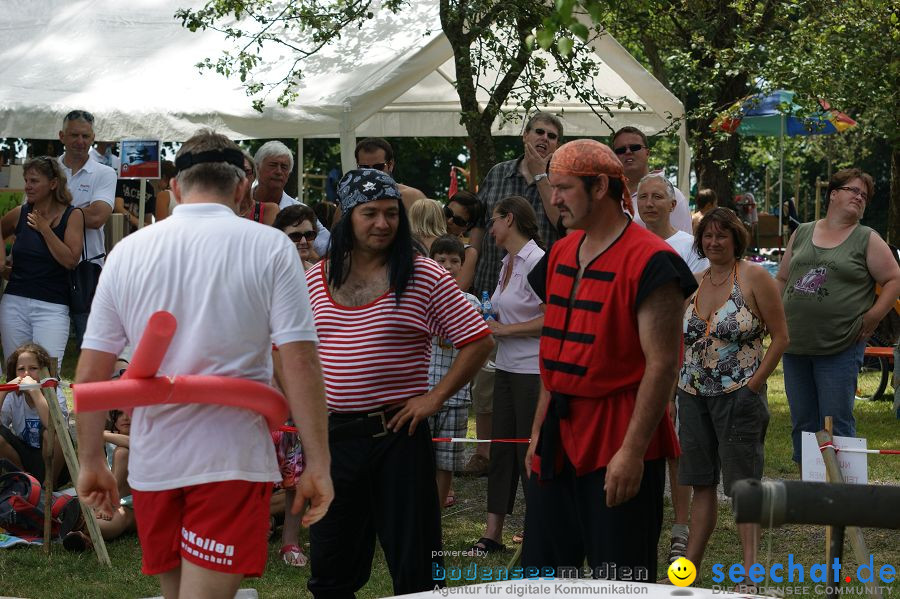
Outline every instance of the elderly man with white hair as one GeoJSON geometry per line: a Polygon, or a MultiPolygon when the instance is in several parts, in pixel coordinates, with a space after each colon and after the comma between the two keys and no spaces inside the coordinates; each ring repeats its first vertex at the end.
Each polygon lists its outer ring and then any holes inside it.
{"type": "MultiPolygon", "coordinates": [[[[294,159],[292,151],[282,142],[273,140],[261,145],[254,158],[257,168],[257,176],[256,185],[253,190],[253,197],[256,201],[277,203],[280,209],[303,203],[288,195],[284,190],[289,176],[294,166],[294,159]]],[[[312,247],[319,256],[326,256],[330,239],[330,232],[322,223],[317,221],[317,235],[312,247]]]]}

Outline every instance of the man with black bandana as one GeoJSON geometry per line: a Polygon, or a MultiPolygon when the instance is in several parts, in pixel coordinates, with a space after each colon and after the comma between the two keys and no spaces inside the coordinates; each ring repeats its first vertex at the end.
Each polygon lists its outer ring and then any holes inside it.
{"type": "Polygon", "coordinates": [[[460,290],[452,276],[435,262],[416,254],[400,191],[389,174],[373,168],[346,172],[337,189],[343,217],[334,228],[330,256],[307,273],[310,298],[319,337],[329,412],[329,437],[336,499],[328,515],[310,529],[311,573],[308,587],[316,599],[354,597],[369,579],[376,539],[380,540],[397,595],[430,590],[444,582],[433,580],[433,567],[442,567],[440,518],[431,435],[427,418],[437,412],[446,400],[470,380],[493,346],[490,330],[460,290]],[[442,380],[430,390],[427,377],[432,336],[450,339],[460,352],[442,380]]]}
{"type": "MultiPolygon", "coordinates": [[[[168,219],[124,238],[111,252],[96,293],[76,374],[78,384],[109,379],[118,352],[127,344],[133,347],[143,335],[150,316],[161,309],[173,313],[178,327],[158,371],[160,376],[207,375],[246,379],[267,384],[272,377],[271,344],[277,344],[284,371],[283,390],[303,442],[305,468],[297,484],[296,512],[311,501],[303,521],[307,526],[325,515],[332,497],[323,384],[316,346],[316,337],[303,270],[294,246],[281,231],[237,217],[234,209],[247,190],[243,155],[233,142],[211,131],[200,131],[179,149],[172,191],[180,202],[168,219]],[[146,268],[151,255],[156,268],[146,268]]],[[[255,397],[247,396],[247,409],[202,403],[150,405],[135,408],[132,419],[129,476],[142,551],[142,572],[159,577],[164,597],[202,598],[233,597],[244,576],[260,576],[265,566],[271,485],[281,478],[266,420],[251,410],[255,397]]],[[[116,482],[106,465],[102,444],[103,412],[78,414],[80,472],[77,487],[80,499],[106,513],[118,505],[116,482]]]]}
{"type": "Polygon", "coordinates": [[[618,577],[624,568],[646,568],[647,580],[656,574],[656,549],[662,522],[665,458],[680,451],[672,424],[665,412],[675,386],[681,355],[681,311],[684,299],[697,287],[693,276],[681,258],[663,240],[633,222],[627,212],[633,212],[621,163],[607,146],[592,140],[575,140],[556,150],[549,167],[552,202],[569,232],[550,252],[546,285],[546,311],[539,355],[543,387],[536,411],[526,462],[530,471],[522,566],[581,568],[585,560],[599,576],[618,577]]]}

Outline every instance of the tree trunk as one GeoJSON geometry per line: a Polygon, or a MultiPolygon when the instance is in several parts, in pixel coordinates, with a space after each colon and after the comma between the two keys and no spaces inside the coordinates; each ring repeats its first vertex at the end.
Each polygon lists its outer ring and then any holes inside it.
{"type": "Polygon", "coordinates": [[[739,146],[737,135],[733,135],[722,141],[717,141],[709,128],[709,123],[705,123],[698,130],[694,141],[696,150],[695,165],[698,184],[697,189],[709,188],[715,191],[719,205],[735,209],[733,198],[734,190],[733,186],[734,172],[734,166],[737,162],[739,146]]]}
{"type": "Polygon", "coordinates": [[[890,198],[888,210],[888,217],[887,238],[888,242],[896,246],[900,245],[900,147],[896,146],[892,146],[891,157],[891,169],[890,198]]]}
{"type": "Polygon", "coordinates": [[[491,132],[490,126],[486,126],[480,121],[465,124],[469,137],[467,144],[471,152],[470,167],[471,180],[474,186],[479,186],[485,175],[496,163],[496,153],[495,144],[491,132]]]}

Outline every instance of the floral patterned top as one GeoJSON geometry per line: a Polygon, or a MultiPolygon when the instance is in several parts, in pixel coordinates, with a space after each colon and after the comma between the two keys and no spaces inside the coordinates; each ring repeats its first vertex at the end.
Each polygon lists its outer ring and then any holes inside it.
{"type": "Polygon", "coordinates": [[[746,384],[758,368],[764,354],[763,341],[766,332],[764,324],[750,309],[744,299],[736,276],[737,263],[732,272],[733,285],[730,296],[720,308],[712,314],[710,321],[703,320],[694,309],[702,287],[691,299],[683,317],[685,354],[679,382],[679,389],[692,395],[711,396],[734,391],[746,384]]]}

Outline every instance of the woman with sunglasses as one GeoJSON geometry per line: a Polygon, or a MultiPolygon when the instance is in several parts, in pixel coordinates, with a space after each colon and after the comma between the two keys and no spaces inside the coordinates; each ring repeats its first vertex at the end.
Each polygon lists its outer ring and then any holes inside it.
{"type": "MultiPolygon", "coordinates": [[[[496,313],[496,320],[490,318],[487,323],[495,337],[497,348],[493,395],[492,438],[526,438],[530,435],[540,388],[540,372],[538,360],[540,337],[544,319],[541,300],[529,284],[528,274],[545,254],[535,212],[528,200],[520,196],[510,196],[498,202],[489,221],[489,228],[496,244],[506,251],[500,271],[498,284],[491,301],[496,313]]],[[[485,533],[471,548],[487,552],[503,551],[502,532],[505,516],[513,512],[518,484],[527,479],[524,463],[527,446],[522,444],[496,443],[492,445],[488,477],[487,524],[485,533]]]]}
{"type": "Polygon", "coordinates": [[[304,270],[308,270],[319,260],[313,249],[313,243],[317,236],[317,217],[312,209],[304,205],[292,205],[279,212],[273,223],[274,227],[284,232],[295,245],[302,261],[304,270]]]}
{"type": "Polygon", "coordinates": [[[252,190],[252,184],[255,179],[257,175],[255,163],[253,159],[248,153],[244,152],[244,169],[247,179],[251,185],[247,187],[247,193],[238,205],[237,212],[239,216],[267,225],[273,225],[276,218],[279,212],[279,204],[271,202],[260,202],[253,199],[252,190]]]}
{"type": "Polygon", "coordinates": [[[443,209],[447,222],[447,233],[457,236],[464,242],[465,252],[465,259],[461,269],[455,278],[463,291],[470,291],[473,283],[479,254],[477,248],[467,243],[465,238],[474,225],[479,221],[484,210],[482,203],[474,193],[463,190],[453,195],[443,209]]]}
{"type": "Polygon", "coordinates": [[[876,232],[859,223],[874,192],[873,177],[857,168],[840,170],[832,176],[827,188],[824,218],[815,222],[801,224],[790,238],[776,278],[781,290],[787,321],[790,343],[783,358],[784,381],[792,418],[793,460],[800,464],[802,432],[814,432],[823,429],[825,416],[833,416],[835,435],[853,437],[856,433],[853,409],[859,368],[862,364],[866,340],[892,307],[900,292],[900,270],[888,246],[876,232]],[[876,300],[876,283],[883,289],[876,300]]]}
{"type": "MultiPolygon", "coordinates": [[[[283,494],[278,489],[273,496],[273,506],[272,517],[283,512],[282,541],[280,552],[282,561],[289,566],[302,567],[308,563],[308,557],[304,554],[300,545],[300,514],[293,514],[289,507],[294,503],[296,482],[303,470],[303,451],[296,432],[274,431],[272,435],[279,467],[282,474],[281,487],[283,494]]],[[[313,267],[317,257],[312,247],[313,243],[317,236],[317,217],[313,209],[305,205],[291,205],[280,211],[274,221],[272,226],[284,232],[295,245],[305,271],[313,267]]],[[[275,385],[280,388],[282,367],[278,351],[273,345],[273,361],[275,385]]],[[[293,427],[294,423],[288,419],[287,426],[293,427]]]]}
{"type": "Polygon", "coordinates": [[[15,234],[12,250],[13,263],[5,293],[0,304],[0,338],[5,356],[9,356],[18,347],[31,341],[43,346],[61,365],[69,333],[69,307],[71,292],[70,270],[78,264],[83,253],[84,213],[71,207],[72,200],[62,168],[55,158],[45,156],[29,160],[23,167],[26,202],[4,215],[0,224],[3,239],[15,234]]]}

